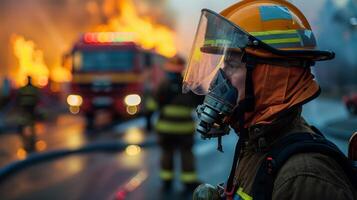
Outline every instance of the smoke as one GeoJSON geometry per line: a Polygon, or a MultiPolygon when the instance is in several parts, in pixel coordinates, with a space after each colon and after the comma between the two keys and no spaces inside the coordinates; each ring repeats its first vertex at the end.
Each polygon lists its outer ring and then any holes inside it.
{"type": "Polygon", "coordinates": [[[331,50],[335,52],[336,56],[334,60],[320,63],[317,66],[315,71],[320,84],[323,88],[338,94],[343,94],[357,89],[357,59],[356,55],[357,49],[357,2],[353,0],[337,1],[329,0],[325,0],[323,5],[318,13],[318,17],[315,21],[316,35],[318,39],[319,48],[331,50]]]}
{"type": "Polygon", "coordinates": [[[318,49],[326,50],[330,50],[336,53],[335,59],[330,61],[318,62],[313,69],[316,75],[318,81],[324,92],[332,92],[339,95],[348,93],[352,90],[357,90],[357,58],[356,54],[357,50],[357,0],[316,0],[307,2],[304,0],[289,0],[293,3],[305,14],[311,25],[317,39],[318,49]]]}

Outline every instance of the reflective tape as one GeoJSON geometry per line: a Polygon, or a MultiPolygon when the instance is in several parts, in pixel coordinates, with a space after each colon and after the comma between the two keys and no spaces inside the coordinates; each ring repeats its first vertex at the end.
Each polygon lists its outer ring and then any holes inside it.
{"type": "Polygon", "coordinates": [[[254,36],[263,42],[272,46],[276,48],[282,48],[303,47],[315,47],[316,45],[316,41],[314,36],[311,30],[274,30],[270,31],[254,32],[249,33],[254,36]]]}
{"type": "Polygon", "coordinates": [[[169,105],[164,107],[162,112],[164,116],[171,117],[187,117],[187,118],[191,117],[192,113],[192,109],[191,107],[183,106],[173,105],[169,105]]]}
{"type": "Polygon", "coordinates": [[[154,111],[158,109],[158,106],[155,100],[153,99],[155,98],[149,97],[146,99],[146,106],[147,110],[152,111],[154,111]]]}
{"type": "Polygon", "coordinates": [[[231,44],[231,41],[229,40],[220,39],[216,39],[214,40],[205,40],[204,45],[213,46],[222,46],[231,44]]]}
{"type": "Polygon", "coordinates": [[[275,39],[261,40],[265,43],[268,44],[275,44],[290,43],[300,43],[301,39],[300,41],[300,38],[284,38],[282,39],[275,39]]]}
{"type": "Polygon", "coordinates": [[[185,122],[172,122],[163,120],[159,120],[156,125],[155,130],[160,133],[175,134],[193,134],[195,130],[195,124],[193,121],[185,122]]]}
{"type": "Polygon", "coordinates": [[[159,175],[161,179],[165,180],[169,180],[173,179],[174,173],[173,175],[173,171],[169,170],[161,170],[159,175]]]}
{"type": "Polygon", "coordinates": [[[252,200],[253,198],[249,195],[247,193],[243,192],[243,188],[241,187],[240,187],[237,192],[236,194],[243,200],[252,200]]]}
{"type": "Polygon", "coordinates": [[[288,34],[296,34],[298,33],[297,30],[293,29],[288,29],[290,30],[273,30],[269,31],[255,32],[250,32],[250,34],[256,37],[269,35],[273,35],[288,34]]]}
{"type": "Polygon", "coordinates": [[[185,183],[188,183],[197,181],[197,174],[194,172],[182,172],[181,177],[181,181],[185,183]]]}

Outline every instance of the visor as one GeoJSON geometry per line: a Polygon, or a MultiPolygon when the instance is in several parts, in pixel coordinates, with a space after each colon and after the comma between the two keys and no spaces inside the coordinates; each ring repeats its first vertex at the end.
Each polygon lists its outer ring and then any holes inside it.
{"type": "Polygon", "coordinates": [[[183,92],[191,91],[199,95],[204,95],[208,93],[208,89],[212,80],[215,76],[219,68],[223,68],[225,58],[234,52],[239,52],[250,44],[253,44],[254,38],[228,20],[211,10],[203,9],[198,28],[192,49],[188,67],[185,74],[183,84],[183,92]]]}
{"type": "Polygon", "coordinates": [[[219,68],[223,68],[225,60],[233,54],[239,53],[247,47],[250,47],[258,49],[263,49],[276,55],[299,59],[303,58],[316,61],[332,59],[334,56],[334,52],[311,50],[281,50],[267,44],[261,40],[245,31],[227,19],[211,10],[203,9],[196,34],[189,61],[183,81],[183,92],[191,91],[199,95],[203,95],[207,94],[211,81],[215,76],[219,68]]]}

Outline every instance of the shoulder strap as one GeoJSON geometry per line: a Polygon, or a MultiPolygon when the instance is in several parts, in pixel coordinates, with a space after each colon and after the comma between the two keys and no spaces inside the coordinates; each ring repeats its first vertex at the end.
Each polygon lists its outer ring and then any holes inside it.
{"type": "Polygon", "coordinates": [[[324,138],[320,133],[316,134],[306,133],[294,133],[283,138],[276,144],[272,148],[268,153],[266,158],[263,162],[259,168],[253,184],[252,194],[254,200],[272,199],[272,194],[274,183],[275,178],[279,170],[289,158],[295,154],[300,153],[311,153],[309,152],[320,153],[326,155],[334,159],[343,169],[347,175],[351,180],[355,188],[357,188],[357,178],[353,171],[351,163],[342,152],[338,149],[336,145],[324,138]]]}

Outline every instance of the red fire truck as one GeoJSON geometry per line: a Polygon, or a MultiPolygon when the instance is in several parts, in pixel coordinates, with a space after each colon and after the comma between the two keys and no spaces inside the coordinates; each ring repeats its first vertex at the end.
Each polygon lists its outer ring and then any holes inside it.
{"type": "Polygon", "coordinates": [[[100,33],[85,33],[72,49],[70,57],[72,61],[72,65],[73,79],[71,83],[71,93],[67,98],[67,102],[72,113],[77,113],[81,112],[86,116],[90,124],[95,117],[97,110],[109,110],[113,116],[126,117],[138,114],[144,107],[144,98],[155,90],[164,74],[162,67],[167,58],[158,54],[153,51],[145,50],[132,41],[132,35],[129,33],[123,33],[104,32],[100,33]]]}

